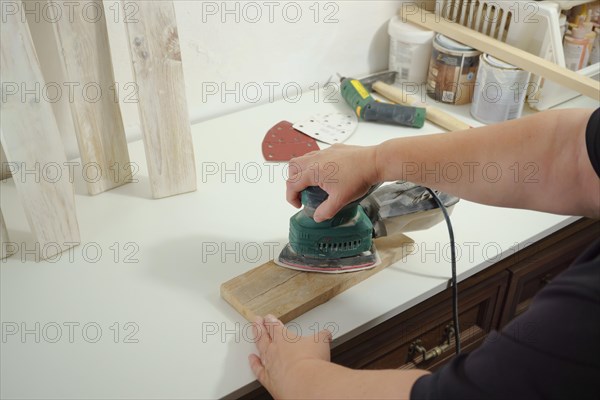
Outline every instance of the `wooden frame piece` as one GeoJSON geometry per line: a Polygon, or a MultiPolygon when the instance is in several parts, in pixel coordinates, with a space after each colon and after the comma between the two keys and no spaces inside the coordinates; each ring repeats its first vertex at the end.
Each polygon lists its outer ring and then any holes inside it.
{"type": "MultiPolygon", "coordinates": [[[[114,81],[106,22],[103,12],[95,20],[85,19],[83,13],[74,13],[73,18],[58,18],[54,25],[58,44],[62,57],[66,80],[79,84],[75,97],[69,100],[82,163],[86,165],[93,165],[95,170],[101,171],[98,179],[85,179],[89,194],[97,194],[131,181],[131,168],[126,138],[117,95],[120,85],[114,81]]],[[[102,0],[85,0],[90,5],[95,3],[95,9],[103,10],[102,0]]]]}
{"type": "Polygon", "coordinates": [[[532,73],[576,91],[593,99],[600,101],[600,82],[557,65],[552,62],[492,38],[456,23],[447,20],[412,4],[404,3],[401,8],[400,17],[403,21],[407,21],[442,34],[458,41],[532,73]]]}
{"type": "Polygon", "coordinates": [[[0,145],[0,181],[11,177],[11,174],[8,168],[7,159],[1,144],[0,145]]]}
{"type": "Polygon", "coordinates": [[[184,79],[177,27],[172,1],[153,1],[133,0],[137,11],[136,15],[126,22],[130,52],[133,64],[134,74],[139,90],[138,106],[153,197],[160,198],[196,190],[196,176],[194,155],[190,124],[185,93],[184,79]]]}
{"type": "Polygon", "coordinates": [[[79,243],[80,238],[79,229],[75,212],[74,193],[62,141],[50,103],[44,100],[39,93],[25,92],[25,89],[43,87],[45,84],[33,44],[27,22],[21,20],[20,14],[5,16],[0,29],[2,40],[0,51],[0,66],[1,80],[5,88],[11,87],[10,94],[5,91],[2,103],[2,117],[0,121],[0,140],[8,161],[14,167],[13,178],[22,202],[29,225],[39,245],[39,258],[51,258],[62,251],[79,243]]]}
{"type": "Polygon", "coordinates": [[[0,260],[8,257],[13,254],[14,250],[12,246],[9,245],[9,239],[7,230],[1,209],[0,210],[0,260]]]}

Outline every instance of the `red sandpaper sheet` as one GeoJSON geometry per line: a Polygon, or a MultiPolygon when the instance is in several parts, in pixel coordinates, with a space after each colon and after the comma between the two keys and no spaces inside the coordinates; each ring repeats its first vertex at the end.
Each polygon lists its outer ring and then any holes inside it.
{"type": "Polygon", "coordinates": [[[287,121],[281,121],[271,128],[264,137],[262,144],[262,149],[263,157],[268,161],[288,161],[294,157],[298,157],[313,151],[319,150],[317,142],[312,138],[304,134],[293,128],[293,124],[287,121]]]}

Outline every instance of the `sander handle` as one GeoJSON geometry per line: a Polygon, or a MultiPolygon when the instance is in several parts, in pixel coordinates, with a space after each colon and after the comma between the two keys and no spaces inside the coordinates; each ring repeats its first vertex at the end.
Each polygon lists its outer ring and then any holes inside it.
{"type": "MultiPolygon", "coordinates": [[[[328,198],[329,194],[325,190],[318,186],[310,186],[301,191],[301,201],[304,207],[304,212],[312,218],[315,209],[328,198]]],[[[349,203],[342,208],[343,210],[357,205],[382,185],[382,183],[378,183],[371,186],[365,194],[359,198],[349,203]]]]}

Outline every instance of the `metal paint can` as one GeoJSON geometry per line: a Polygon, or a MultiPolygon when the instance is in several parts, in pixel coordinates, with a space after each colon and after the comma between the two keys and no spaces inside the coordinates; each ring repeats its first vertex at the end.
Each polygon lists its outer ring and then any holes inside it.
{"type": "Polygon", "coordinates": [[[437,101],[450,104],[467,104],[472,100],[478,67],[480,52],[474,49],[440,34],[437,34],[433,42],[433,49],[429,67],[427,83],[427,94],[437,101]]]}
{"type": "Polygon", "coordinates": [[[519,118],[522,114],[530,73],[487,54],[482,54],[479,66],[475,93],[471,107],[471,114],[475,119],[488,124],[519,118]]]}

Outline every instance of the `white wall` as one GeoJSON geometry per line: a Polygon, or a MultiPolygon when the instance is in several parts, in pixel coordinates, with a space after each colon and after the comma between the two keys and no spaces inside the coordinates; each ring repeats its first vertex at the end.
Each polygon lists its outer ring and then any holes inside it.
{"type": "MultiPolygon", "coordinates": [[[[175,0],[189,111],[192,123],[272,100],[271,94],[281,99],[283,87],[288,87],[290,97],[295,94],[295,87],[300,86],[306,96],[309,87],[336,79],[335,72],[347,75],[358,75],[386,69],[388,51],[387,20],[397,12],[401,1],[255,1],[189,1],[175,0]],[[224,97],[222,89],[234,91],[224,97]]],[[[120,3],[113,0],[105,0],[104,4],[109,30],[115,77],[122,100],[129,92],[125,85],[133,79],[123,20],[126,15],[135,18],[135,9],[129,8],[126,13],[116,8],[120,3]]],[[[59,81],[62,73],[51,24],[42,19],[36,22],[28,17],[46,80],[59,81]]],[[[78,154],[70,119],[68,103],[63,102],[54,106],[69,158],[78,154]]],[[[130,141],[140,136],[136,103],[121,103],[123,117],[130,141]]]]}

